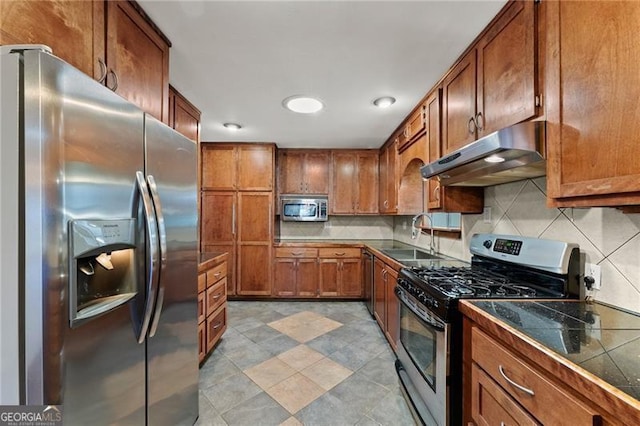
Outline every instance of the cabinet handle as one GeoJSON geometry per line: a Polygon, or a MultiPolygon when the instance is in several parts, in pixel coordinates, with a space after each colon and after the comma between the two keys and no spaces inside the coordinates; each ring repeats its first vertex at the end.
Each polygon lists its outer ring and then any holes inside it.
{"type": "Polygon", "coordinates": [[[214,275],[214,277],[219,277],[221,274],[221,272],[216,272],[214,275]]]}
{"type": "Polygon", "coordinates": [[[388,206],[388,200],[385,200],[383,204],[386,209],[388,206]]]}
{"type": "Polygon", "coordinates": [[[523,386],[517,383],[508,377],[505,373],[502,365],[499,365],[499,371],[503,378],[509,383],[518,389],[527,394],[531,396],[535,395],[534,391],[523,386]]]}
{"type": "Polygon", "coordinates": [[[98,58],[98,62],[100,66],[101,72],[101,77],[97,80],[100,84],[104,83],[105,80],[107,76],[108,72],[105,62],[100,58],[98,58]]]}
{"type": "Polygon", "coordinates": [[[300,256],[304,254],[301,252],[291,252],[291,255],[296,256],[300,256]]]}
{"type": "Polygon", "coordinates": [[[434,193],[434,198],[436,201],[440,201],[440,185],[438,185],[434,188],[433,195],[434,193]]]}
{"type": "Polygon", "coordinates": [[[236,234],[235,227],[235,202],[232,206],[232,235],[234,235],[236,234]]]}
{"type": "Polygon", "coordinates": [[[222,324],[223,323],[219,323],[212,327],[213,329],[214,330],[219,329],[222,324]]]}
{"type": "Polygon", "coordinates": [[[343,256],[347,253],[343,252],[339,252],[341,253],[337,252],[335,252],[333,253],[337,256],[343,256]]]}
{"type": "Polygon", "coordinates": [[[118,79],[117,75],[113,70],[109,70],[107,74],[108,75],[112,75],[113,77],[113,86],[111,87],[109,87],[108,82],[108,77],[106,77],[105,81],[108,88],[114,92],[116,92],[116,91],[118,87],[118,79]]]}
{"type": "Polygon", "coordinates": [[[471,117],[468,122],[468,126],[469,134],[474,134],[477,127],[477,125],[474,117],[471,117]]]}
{"type": "Polygon", "coordinates": [[[484,123],[485,125],[484,118],[482,112],[478,112],[476,115],[475,122],[476,127],[481,131],[484,130],[484,123]]]}
{"type": "Polygon", "coordinates": [[[214,295],[213,298],[215,300],[219,299],[222,295],[223,294],[216,294],[218,295],[214,295]]]}

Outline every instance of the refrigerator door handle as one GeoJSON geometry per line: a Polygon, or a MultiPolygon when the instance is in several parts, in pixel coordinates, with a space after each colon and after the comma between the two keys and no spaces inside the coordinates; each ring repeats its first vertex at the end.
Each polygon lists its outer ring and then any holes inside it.
{"type": "Polygon", "coordinates": [[[148,186],[143,173],[137,170],[136,178],[138,189],[143,203],[145,220],[147,227],[147,236],[149,243],[149,273],[146,285],[146,295],[143,316],[137,338],[138,343],[142,343],[145,341],[156,299],[159,278],[158,269],[159,254],[158,239],[158,231],[155,212],[153,204],[149,194],[148,186]]]}
{"type": "Polygon", "coordinates": [[[151,195],[151,199],[154,205],[157,221],[159,236],[160,259],[158,283],[159,283],[152,323],[149,332],[149,337],[153,337],[155,335],[162,310],[164,298],[165,286],[164,287],[163,272],[165,271],[167,260],[167,242],[165,221],[163,214],[162,207],[155,180],[152,175],[147,175],[147,181],[151,195]]]}

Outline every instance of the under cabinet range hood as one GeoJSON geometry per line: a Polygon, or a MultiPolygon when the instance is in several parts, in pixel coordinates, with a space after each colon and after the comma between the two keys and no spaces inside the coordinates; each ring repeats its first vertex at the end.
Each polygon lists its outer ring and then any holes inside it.
{"type": "Polygon", "coordinates": [[[467,145],[421,168],[421,173],[424,178],[430,178],[437,177],[443,186],[475,186],[480,187],[489,186],[546,175],[546,163],[543,154],[545,139],[545,121],[530,121],[517,124],[497,131],[467,145]]]}

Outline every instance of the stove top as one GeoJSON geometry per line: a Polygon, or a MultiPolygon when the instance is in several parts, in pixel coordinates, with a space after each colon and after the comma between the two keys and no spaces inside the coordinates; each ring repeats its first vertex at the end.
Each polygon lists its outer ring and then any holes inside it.
{"type": "Polygon", "coordinates": [[[489,234],[477,234],[472,237],[471,251],[474,255],[470,266],[461,267],[447,266],[437,266],[406,268],[401,271],[398,281],[399,286],[414,297],[420,303],[445,320],[457,309],[457,300],[463,298],[488,299],[544,299],[575,298],[580,294],[577,290],[579,277],[579,251],[576,245],[556,241],[531,238],[489,234]]]}

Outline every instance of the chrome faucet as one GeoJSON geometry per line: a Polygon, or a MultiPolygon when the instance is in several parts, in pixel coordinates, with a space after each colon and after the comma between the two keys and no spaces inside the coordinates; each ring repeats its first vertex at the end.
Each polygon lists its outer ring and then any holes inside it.
{"type": "Polygon", "coordinates": [[[430,234],[430,242],[429,249],[432,254],[435,253],[434,234],[432,219],[428,212],[423,212],[414,216],[412,220],[411,231],[411,238],[416,239],[421,232],[421,228],[418,228],[416,225],[419,219],[423,217],[427,218],[429,220],[430,234]]]}

